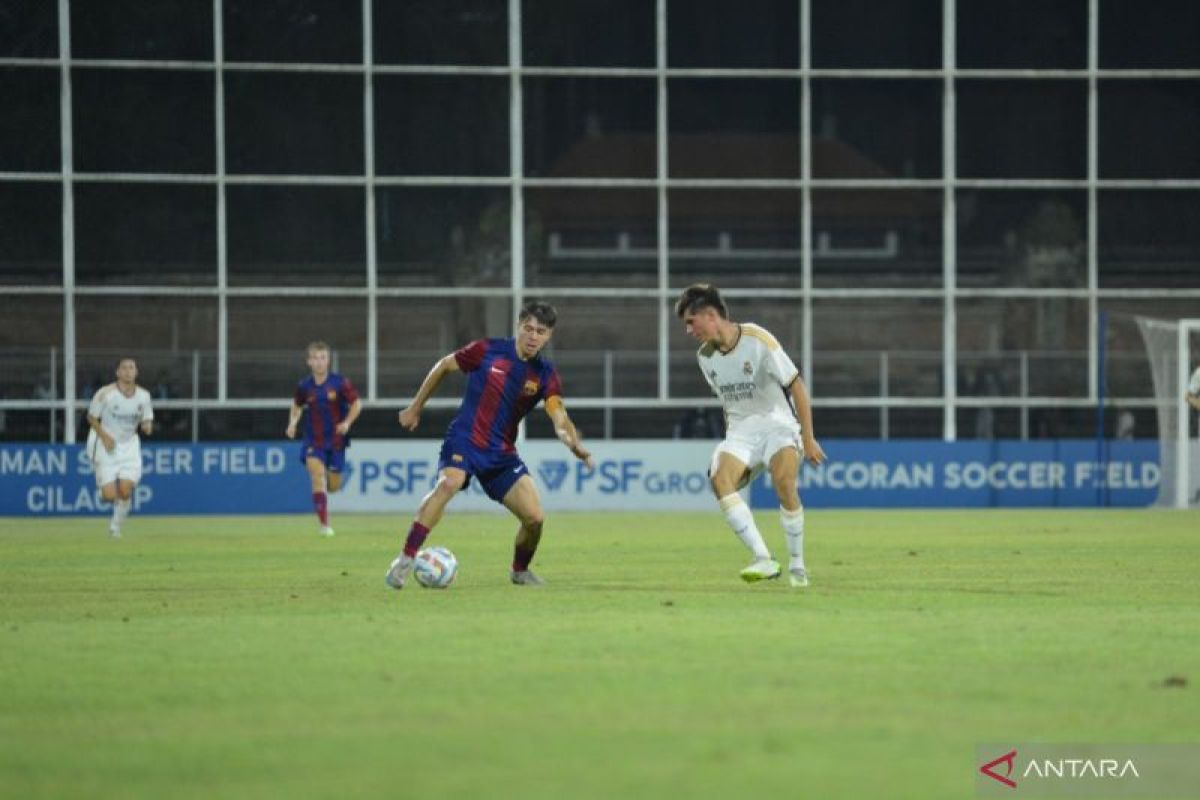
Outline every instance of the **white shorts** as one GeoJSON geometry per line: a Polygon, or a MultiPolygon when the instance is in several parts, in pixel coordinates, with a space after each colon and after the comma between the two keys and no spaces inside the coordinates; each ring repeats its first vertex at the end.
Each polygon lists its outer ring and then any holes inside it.
{"type": "Polygon", "coordinates": [[[787,423],[773,418],[764,417],[745,420],[728,431],[726,439],[719,444],[713,454],[710,466],[710,474],[715,473],[721,453],[728,453],[746,465],[750,471],[751,479],[768,466],[773,456],[783,448],[794,447],[799,454],[803,455],[798,422],[787,423]]]}
{"type": "Polygon", "coordinates": [[[135,483],[139,483],[142,475],[142,461],[140,451],[140,439],[136,436],[123,443],[118,443],[111,453],[105,449],[97,437],[93,433],[88,439],[88,450],[92,463],[97,486],[101,487],[119,480],[135,483]]]}

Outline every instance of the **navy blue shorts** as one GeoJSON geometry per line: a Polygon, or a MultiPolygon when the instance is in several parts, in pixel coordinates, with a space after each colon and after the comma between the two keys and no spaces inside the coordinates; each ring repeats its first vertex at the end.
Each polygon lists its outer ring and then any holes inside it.
{"type": "Polygon", "coordinates": [[[308,458],[315,458],[323,462],[327,471],[333,473],[340,473],[344,470],[345,462],[345,449],[319,449],[307,442],[300,450],[300,462],[306,464],[308,458]]]}
{"type": "Polygon", "coordinates": [[[504,497],[518,480],[529,473],[525,464],[516,454],[480,450],[465,440],[446,438],[440,451],[438,471],[450,466],[467,472],[467,478],[463,485],[464,491],[469,485],[472,477],[477,479],[487,495],[496,502],[502,502],[504,497]]]}

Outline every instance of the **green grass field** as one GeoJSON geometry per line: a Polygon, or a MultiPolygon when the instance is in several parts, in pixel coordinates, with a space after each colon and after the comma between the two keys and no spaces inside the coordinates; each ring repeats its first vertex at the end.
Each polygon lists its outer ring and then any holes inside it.
{"type": "MultiPolygon", "coordinates": [[[[309,518],[130,518],[123,541],[108,540],[104,520],[0,520],[0,796],[7,798],[686,797],[962,798],[972,796],[977,742],[1187,742],[1200,740],[1200,513],[1041,510],[1018,512],[808,512],[808,557],[813,587],[794,591],[781,581],[747,587],[736,578],[745,554],[717,513],[552,515],[535,568],[550,582],[545,588],[513,587],[506,582],[513,524],[504,516],[449,514],[431,539],[460,556],[460,580],[448,590],[386,590],[381,578],[400,541],[401,518],[341,515],[334,540],[319,539],[309,518]]],[[[778,555],[785,552],[776,514],[760,514],[759,523],[778,555]]]]}

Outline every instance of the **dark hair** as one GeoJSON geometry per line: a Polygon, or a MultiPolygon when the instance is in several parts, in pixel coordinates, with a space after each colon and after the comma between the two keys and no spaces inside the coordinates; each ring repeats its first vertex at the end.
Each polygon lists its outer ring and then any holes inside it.
{"type": "Polygon", "coordinates": [[[557,313],[554,307],[548,303],[538,300],[529,300],[523,304],[517,321],[521,322],[530,317],[532,317],[549,328],[554,328],[557,320],[557,313]]]}
{"type": "Polygon", "coordinates": [[[675,305],[675,311],[678,317],[682,319],[685,315],[696,312],[707,307],[714,308],[722,319],[728,319],[728,309],[717,288],[711,284],[705,283],[696,283],[684,289],[675,305]]]}
{"type": "Polygon", "coordinates": [[[120,369],[121,365],[126,361],[132,362],[136,365],[136,359],[130,356],[123,356],[118,358],[116,362],[115,369],[120,369]]]}

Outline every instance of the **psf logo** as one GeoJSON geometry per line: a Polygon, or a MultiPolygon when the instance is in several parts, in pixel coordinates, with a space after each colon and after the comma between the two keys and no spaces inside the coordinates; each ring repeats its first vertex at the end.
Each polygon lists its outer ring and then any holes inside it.
{"type": "Polygon", "coordinates": [[[570,464],[564,460],[544,460],[539,464],[538,471],[539,476],[548,489],[553,492],[560,489],[570,471],[570,464]]]}

